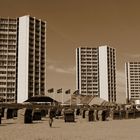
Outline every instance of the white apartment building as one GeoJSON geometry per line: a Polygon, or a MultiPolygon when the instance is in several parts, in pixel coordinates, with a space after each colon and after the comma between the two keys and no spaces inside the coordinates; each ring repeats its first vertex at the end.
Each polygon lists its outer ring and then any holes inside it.
{"type": "Polygon", "coordinates": [[[90,95],[97,96],[111,102],[115,102],[116,100],[116,53],[114,48],[111,48],[107,46],[101,46],[96,48],[88,47],[81,47],[76,49],[76,87],[79,91],[80,94],[86,95],[90,95]]]}
{"type": "Polygon", "coordinates": [[[46,54],[46,22],[43,21],[34,17],[27,16],[23,16],[15,19],[9,18],[0,18],[0,51],[1,51],[0,56],[0,78],[3,79],[1,82],[4,86],[0,86],[0,97],[4,98],[5,103],[6,102],[16,102],[21,103],[28,99],[30,97],[36,95],[44,95],[45,93],[45,84],[46,84],[45,80],[46,68],[45,64],[46,54]],[[3,64],[3,60],[5,60],[4,62],[3,64]]]}
{"type": "Polygon", "coordinates": [[[140,62],[128,62],[126,63],[125,64],[125,69],[126,85],[126,96],[127,102],[138,100],[140,100],[140,62]]]}

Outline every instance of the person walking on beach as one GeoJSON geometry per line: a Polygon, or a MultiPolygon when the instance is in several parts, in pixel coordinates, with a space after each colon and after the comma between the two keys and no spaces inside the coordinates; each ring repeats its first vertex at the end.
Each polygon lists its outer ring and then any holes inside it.
{"type": "Polygon", "coordinates": [[[49,116],[49,126],[52,127],[53,119],[53,118],[55,115],[55,111],[52,109],[50,109],[49,116]]]}

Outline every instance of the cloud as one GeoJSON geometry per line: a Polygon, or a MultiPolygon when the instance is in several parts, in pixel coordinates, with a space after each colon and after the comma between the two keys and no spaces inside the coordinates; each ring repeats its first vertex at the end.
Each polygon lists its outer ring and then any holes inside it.
{"type": "Polygon", "coordinates": [[[124,53],[124,56],[130,59],[132,59],[133,62],[133,59],[140,59],[140,54],[136,54],[128,53],[124,53]]]}
{"type": "Polygon", "coordinates": [[[140,58],[140,54],[131,54],[130,57],[135,58],[140,58]]]}
{"type": "Polygon", "coordinates": [[[125,82],[126,84],[125,79],[125,72],[120,70],[117,70],[117,74],[116,72],[117,78],[117,84],[116,82],[117,86],[117,98],[119,102],[125,102],[126,96],[126,86],[125,82]]]}
{"type": "Polygon", "coordinates": [[[117,83],[122,86],[124,87],[125,85],[125,72],[123,71],[117,70],[117,83]]]}
{"type": "Polygon", "coordinates": [[[57,60],[47,59],[47,63],[48,65],[55,64],[59,64],[61,62],[57,60]]]}
{"type": "Polygon", "coordinates": [[[75,74],[76,68],[74,66],[72,67],[63,68],[57,67],[54,65],[49,65],[47,68],[47,69],[58,73],[69,74],[75,74]]]}

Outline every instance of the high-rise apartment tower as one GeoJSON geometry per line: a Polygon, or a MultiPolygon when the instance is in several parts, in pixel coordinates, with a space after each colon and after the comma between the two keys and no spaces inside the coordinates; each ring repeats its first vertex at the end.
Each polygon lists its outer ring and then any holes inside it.
{"type": "Polygon", "coordinates": [[[79,93],[85,95],[91,95],[99,97],[111,102],[115,102],[116,100],[116,54],[115,49],[107,46],[102,46],[94,48],[90,47],[81,47],[76,49],[76,86],[78,91],[79,89],[79,93]]]}
{"type": "Polygon", "coordinates": [[[126,85],[126,96],[127,102],[135,101],[136,100],[140,100],[140,62],[129,62],[125,63],[125,69],[126,85]]]}
{"type": "Polygon", "coordinates": [[[0,97],[2,97],[3,98],[5,102],[16,102],[21,103],[26,100],[32,96],[37,95],[44,95],[45,93],[45,83],[46,85],[45,79],[46,69],[45,71],[46,65],[45,67],[46,49],[46,22],[43,21],[34,17],[26,16],[22,16],[24,17],[12,18],[0,18],[0,80],[1,78],[0,87],[0,97]]]}

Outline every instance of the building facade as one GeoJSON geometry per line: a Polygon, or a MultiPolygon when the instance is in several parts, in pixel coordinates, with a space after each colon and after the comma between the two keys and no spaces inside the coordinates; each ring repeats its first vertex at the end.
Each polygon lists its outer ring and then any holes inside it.
{"type": "Polygon", "coordinates": [[[18,90],[18,94],[17,98],[18,102],[22,102],[29,98],[30,97],[36,95],[44,95],[45,93],[45,72],[46,46],[46,22],[42,21],[43,20],[38,19],[28,16],[22,16],[24,17],[19,17],[19,28],[18,47],[18,84],[17,88],[18,90]]]}
{"type": "Polygon", "coordinates": [[[93,48],[85,47],[77,48],[76,51],[76,87],[79,91],[80,94],[87,95],[91,95],[102,98],[106,100],[111,102],[115,102],[116,100],[116,53],[114,48],[111,48],[107,46],[99,46],[101,47],[93,48]]]}
{"type": "Polygon", "coordinates": [[[128,62],[126,63],[125,64],[125,69],[126,85],[126,96],[127,102],[138,100],[140,100],[140,62],[128,62]]]}
{"type": "Polygon", "coordinates": [[[17,48],[18,42],[17,38],[18,38],[17,34],[18,26],[18,20],[15,18],[0,18],[0,97],[3,98],[4,102],[16,102],[17,98],[17,61],[17,48]]]}
{"type": "Polygon", "coordinates": [[[98,57],[98,48],[94,48],[82,47],[76,49],[76,76],[77,80],[76,81],[76,87],[79,91],[80,94],[85,95],[91,95],[98,96],[99,94],[99,73],[98,68],[99,70],[98,57]]]}
{"type": "Polygon", "coordinates": [[[100,97],[104,99],[105,100],[112,102],[116,102],[116,53],[115,49],[107,46],[102,46],[100,47],[99,48],[99,79],[100,97]]]}
{"type": "Polygon", "coordinates": [[[34,17],[26,16],[22,16],[24,17],[14,18],[0,18],[0,76],[1,80],[0,89],[0,97],[4,98],[5,103],[6,102],[16,102],[21,103],[28,99],[30,97],[36,95],[44,95],[45,93],[45,80],[46,68],[45,64],[46,52],[46,22],[43,21],[34,17]]]}

